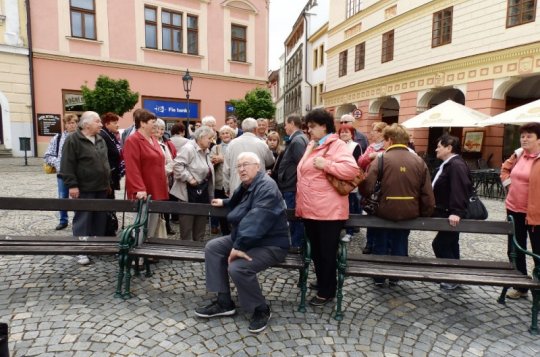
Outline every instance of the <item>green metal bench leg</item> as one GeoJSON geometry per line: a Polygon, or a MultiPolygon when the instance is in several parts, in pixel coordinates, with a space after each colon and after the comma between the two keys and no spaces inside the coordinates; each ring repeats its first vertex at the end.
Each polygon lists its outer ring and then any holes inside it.
{"type": "Polygon", "coordinates": [[[311,247],[309,239],[305,235],[304,239],[304,243],[303,256],[304,266],[300,270],[300,283],[301,297],[299,306],[297,311],[305,313],[306,311],[306,303],[307,287],[307,283],[309,272],[309,268],[311,260],[311,247]]]}
{"type": "Polygon", "coordinates": [[[337,271],[338,277],[337,295],[336,311],[334,319],[338,321],[342,321],[344,316],[342,310],[343,291],[343,287],[345,276],[347,264],[347,244],[340,241],[338,246],[337,265],[337,271]]]}
{"type": "Polygon", "coordinates": [[[131,271],[131,266],[133,259],[132,257],[128,256],[127,261],[126,267],[125,282],[125,290],[123,294],[123,299],[128,299],[132,297],[130,290],[131,276],[132,276],[131,271]]]}
{"type": "Polygon", "coordinates": [[[123,297],[122,292],[122,287],[124,278],[124,274],[126,266],[126,260],[127,256],[128,255],[123,252],[119,252],[118,261],[119,268],[117,285],[116,290],[114,297],[117,298],[121,298],[123,297]]]}
{"type": "Polygon", "coordinates": [[[497,301],[500,305],[501,304],[505,305],[506,303],[505,299],[506,297],[507,292],[509,288],[510,287],[503,287],[502,291],[497,301]]]}
{"type": "Polygon", "coordinates": [[[145,276],[147,277],[151,277],[153,275],[151,271],[149,259],[148,258],[144,258],[144,264],[146,271],[145,276]]]}
{"type": "Polygon", "coordinates": [[[539,334],[538,327],[538,316],[540,305],[540,289],[532,289],[531,292],[533,296],[532,311],[532,319],[531,326],[529,330],[529,332],[533,335],[537,335],[539,334]]]}

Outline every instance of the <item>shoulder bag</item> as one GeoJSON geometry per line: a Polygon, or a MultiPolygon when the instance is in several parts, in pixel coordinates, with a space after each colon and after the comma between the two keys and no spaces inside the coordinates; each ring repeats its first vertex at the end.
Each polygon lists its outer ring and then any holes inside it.
{"type": "Polygon", "coordinates": [[[478,196],[475,188],[473,188],[472,193],[469,199],[466,214],[466,219],[482,220],[486,220],[488,217],[488,212],[485,206],[478,196]]]}
{"type": "Polygon", "coordinates": [[[376,215],[379,205],[381,194],[381,183],[383,175],[383,153],[378,153],[378,171],[377,178],[373,192],[367,197],[362,197],[362,209],[369,215],[376,215]]]}
{"type": "MultiPolygon", "coordinates": [[[[365,179],[365,175],[364,171],[360,168],[358,168],[358,172],[352,180],[346,180],[340,179],[326,172],[326,177],[329,182],[336,191],[341,195],[346,196],[350,193],[365,179]]],[[[328,151],[329,147],[327,147],[325,152],[322,157],[324,157],[328,151]]]]}
{"type": "MultiPolygon", "coordinates": [[[[56,173],[56,167],[46,163],[43,164],[43,169],[46,174],[52,174],[56,173]]],[[[57,134],[56,143],[56,153],[55,157],[58,157],[59,151],[59,146],[62,135],[62,133],[58,133],[60,134],[57,134]]]]}

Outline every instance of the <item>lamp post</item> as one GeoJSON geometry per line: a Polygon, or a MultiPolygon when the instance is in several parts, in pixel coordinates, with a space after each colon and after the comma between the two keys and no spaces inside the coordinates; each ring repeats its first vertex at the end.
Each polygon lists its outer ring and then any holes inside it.
{"type": "Polygon", "coordinates": [[[189,128],[190,115],[190,113],[189,98],[190,98],[189,93],[190,93],[193,79],[190,74],[188,68],[182,78],[184,90],[186,94],[187,104],[187,124],[189,128]]]}

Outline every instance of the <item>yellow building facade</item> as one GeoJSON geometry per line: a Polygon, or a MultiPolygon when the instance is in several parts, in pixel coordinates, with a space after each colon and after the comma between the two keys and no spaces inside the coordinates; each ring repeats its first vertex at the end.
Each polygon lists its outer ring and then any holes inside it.
{"type": "MultiPolygon", "coordinates": [[[[540,25],[537,17],[539,1],[499,0],[452,0],[417,1],[386,0],[362,2],[339,0],[334,2],[330,12],[328,38],[326,87],[323,95],[324,105],[337,116],[359,109],[361,114],[354,125],[369,133],[372,122],[383,120],[388,123],[402,122],[431,107],[450,99],[488,114],[493,115],[540,98],[540,25]]],[[[495,167],[516,148],[516,127],[495,126],[480,128],[451,128],[451,133],[462,138],[467,131],[482,131],[484,138],[479,158],[487,159],[495,167]]],[[[443,133],[442,127],[413,130],[417,151],[433,156],[437,137],[443,133]]]]}
{"type": "MultiPolygon", "coordinates": [[[[19,145],[21,137],[32,138],[32,107],[30,83],[29,55],[26,8],[24,0],[0,0],[0,153],[16,156],[23,156],[24,152],[19,145]]],[[[35,141],[30,140],[31,148],[35,141]]],[[[29,153],[34,151],[30,148],[29,153]]]]}

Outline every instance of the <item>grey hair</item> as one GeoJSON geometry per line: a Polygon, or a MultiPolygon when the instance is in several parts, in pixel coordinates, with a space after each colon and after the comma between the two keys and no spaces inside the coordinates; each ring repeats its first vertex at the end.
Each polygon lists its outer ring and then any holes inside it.
{"type": "Polygon", "coordinates": [[[238,155],[237,162],[244,158],[248,159],[252,159],[253,161],[259,165],[260,165],[261,161],[258,155],[252,152],[242,152],[238,155]]]}
{"type": "Polygon", "coordinates": [[[212,116],[204,116],[201,121],[201,125],[206,125],[207,127],[209,123],[213,123],[213,125],[216,125],[216,119],[212,116]]]}
{"type": "Polygon", "coordinates": [[[354,121],[354,117],[350,114],[345,114],[341,116],[340,120],[342,121],[346,120],[348,122],[352,122],[354,121]]]}
{"type": "Polygon", "coordinates": [[[87,111],[83,113],[79,122],[79,127],[80,129],[84,129],[85,126],[90,124],[92,120],[96,117],[99,119],[100,117],[98,113],[93,111],[87,111]]]}
{"type": "Polygon", "coordinates": [[[257,121],[257,123],[263,122],[267,122],[268,124],[268,119],[264,118],[258,118],[257,121]]]}
{"type": "Polygon", "coordinates": [[[204,137],[213,137],[215,133],[213,129],[210,127],[202,125],[202,126],[195,130],[195,131],[192,135],[193,139],[196,141],[204,137]]]}
{"type": "Polygon", "coordinates": [[[253,118],[245,118],[242,122],[242,130],[245,132],[254,132],[258,125],[257,126],[257,121],[253,118]]]}
{"type": "Polygon", "coordinates": [[[162,118],[157,118],[155,124],[156,125],[161,128],[165,128],[166,126],[164,120],[160,119],[162,118]]]}
{"type": "Polygon", "coordinates": [[[225,132],[229,132],[230,133],[232,138],[236,137],[235,136],[235,130],[231,128],[231,127],[227,125],[223,125],[219,130],[219,133],[225,132]]]}

